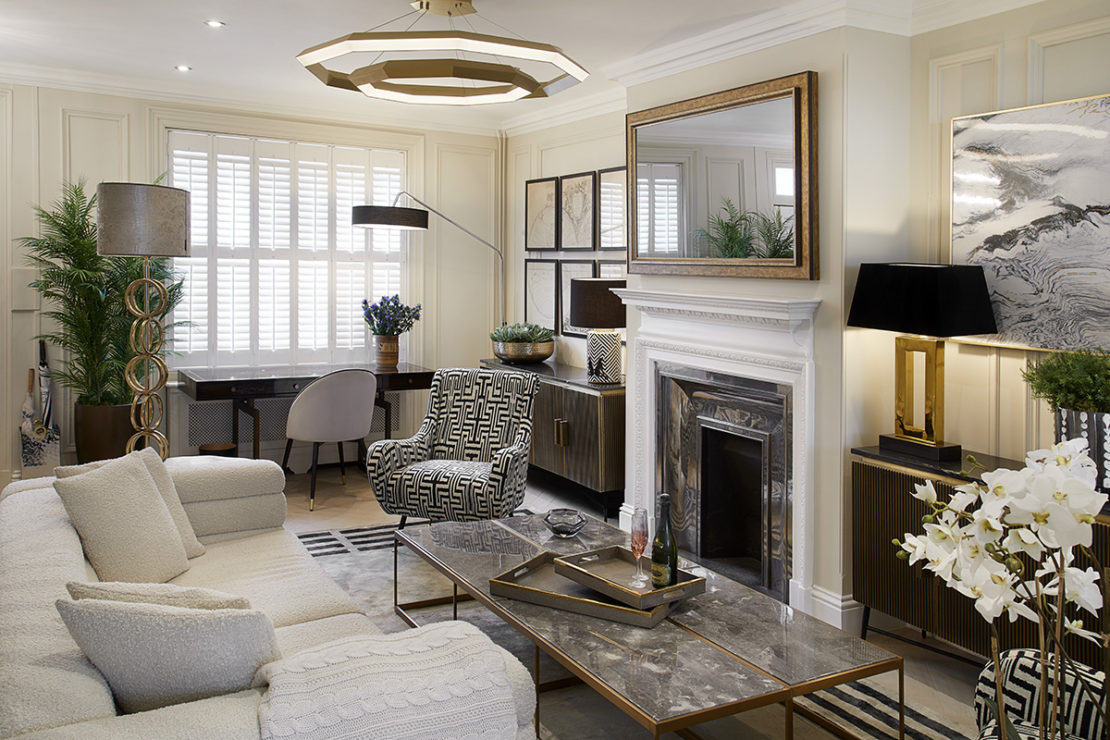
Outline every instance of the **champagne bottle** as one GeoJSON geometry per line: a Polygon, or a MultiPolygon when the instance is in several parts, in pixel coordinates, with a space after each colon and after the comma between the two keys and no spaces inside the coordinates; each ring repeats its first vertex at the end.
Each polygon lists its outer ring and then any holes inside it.
{"type": "Polygon", "coordinates": [[[660,588],[675,584],[677,580],[677,566],[678,558],[676,541],[672,530],[670,518],[670,496],[664,493],[660,495],[660,516],[656,523],[656,531],[652,547],[652,560],[651,571],[653,588],[660,588]]]}

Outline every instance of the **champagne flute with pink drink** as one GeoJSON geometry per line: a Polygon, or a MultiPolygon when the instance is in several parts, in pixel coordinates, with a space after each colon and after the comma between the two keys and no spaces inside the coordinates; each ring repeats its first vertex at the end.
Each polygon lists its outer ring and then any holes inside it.
{"type": "Polygon", "coordinates": [[[643,573],[641,556],[646,548],[648,539],[648,526],[647,513],[644,508],[636,507],[633,512],[631,519],[631,549],[636,558],[637,568],[636,576],[628,585],[638,589],[646,586],[649,578],[643,573]]]}

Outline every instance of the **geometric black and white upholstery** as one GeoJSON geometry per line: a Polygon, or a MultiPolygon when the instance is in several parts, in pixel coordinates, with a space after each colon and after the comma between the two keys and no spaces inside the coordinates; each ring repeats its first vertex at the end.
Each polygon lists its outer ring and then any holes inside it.
{"type": "Polygon", "coordinates": [[[367,473],[374,492],[385,513],[402,516],[401,527],[408,516],[437,520],[468,521],[509,517],[523,502],[532,436],[532,410],[539,382],[534,374],[486,369],[440,369],[434,373],[427,414],[416,434],[409,439],[376,441],[367,452],[367,473]]]}
{"type": "MultiPolygon", "coordinates": [[[[1040,652],[1034,649],[1021,648],[1003,651],[1000,656],[1000,667],[1003,678],[1003,698],[1007,715],[1013,723],[1022,740],[1034,740],[1039,737],[1038,721],[1041,671],[1040,652]]],[[[1067,670],[1064,674],[1062,717],[1061,724],[1066,740],[1086,740],[1105,737],[1105,727],[1096,705],[1087,693],[1078,686],[1076,671],[1067,670]]],[[[980,673],[975,694],[975,708],[980,740],[999,738],[997,724],[984,699],[994,700],[996,691],[992,661],[980,673]]],[[[1103,697],[1105,689],[1105,674],[1078,663],[1079,672],[1097,697],[1103,697]]]]}

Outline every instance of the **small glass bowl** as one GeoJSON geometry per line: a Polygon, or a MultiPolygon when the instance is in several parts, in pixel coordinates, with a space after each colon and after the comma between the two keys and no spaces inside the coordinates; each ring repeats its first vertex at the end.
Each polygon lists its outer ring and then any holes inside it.
{"type": "Polygon", "coordinates": [[[576,510],[567,508],[557,508],[549,511],[543,518],[544,523],[557,537],[569,538],[578,534],[585,525],[588,520],[576,510]]]}

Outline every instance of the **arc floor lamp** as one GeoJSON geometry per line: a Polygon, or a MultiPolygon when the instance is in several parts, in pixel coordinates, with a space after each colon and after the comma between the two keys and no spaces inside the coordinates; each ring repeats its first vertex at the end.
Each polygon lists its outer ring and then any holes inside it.
{"type": "Polygon", "coordinates": [[[506,311],[505,306],[506,281],[504,261],[502,251],[488,241],[438,210],[425,203],[406,191],[401,191],[395,198],[391,206],[378,206],[370,205],[354,206],[352,210],[352,225],[368,228],[386,228],[408,230],[426,230],[428,226],[428,211],[433,213],[470,236],[497,254],[499,265],[499,286],[500,324],[505,324],[506,311]],[[403,195],[427,210],[396,205],[403,195]]]}

